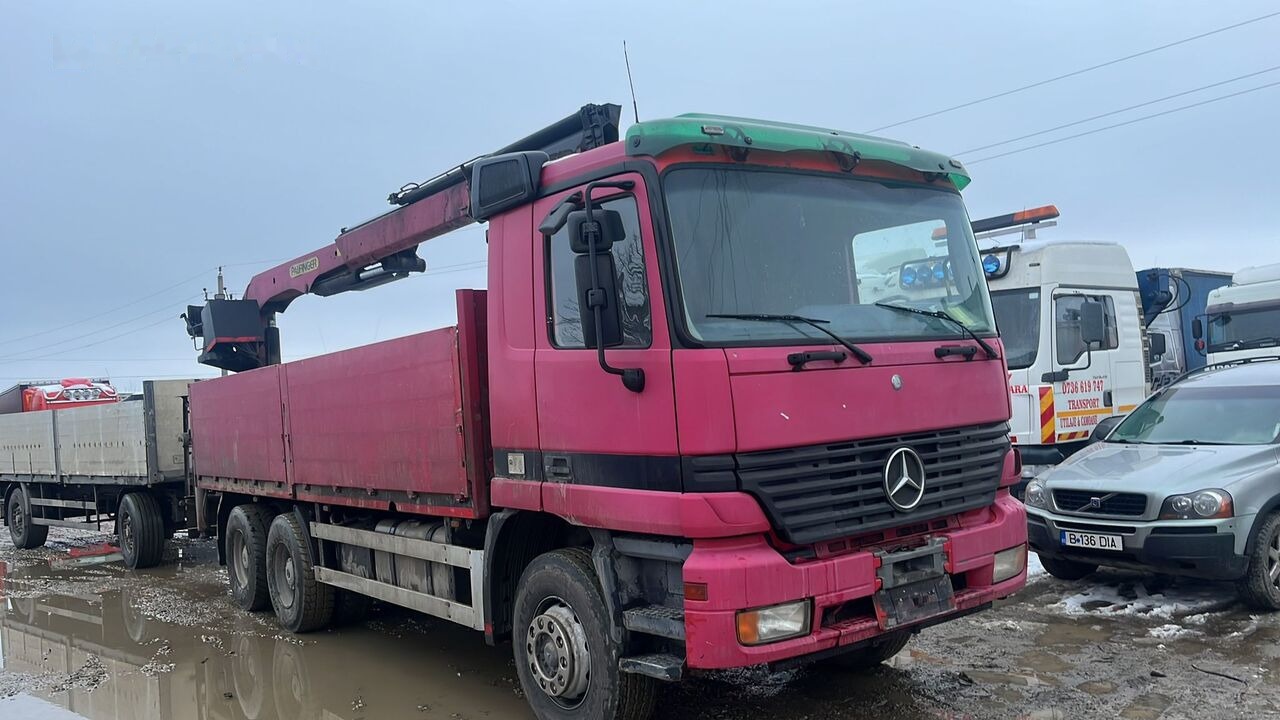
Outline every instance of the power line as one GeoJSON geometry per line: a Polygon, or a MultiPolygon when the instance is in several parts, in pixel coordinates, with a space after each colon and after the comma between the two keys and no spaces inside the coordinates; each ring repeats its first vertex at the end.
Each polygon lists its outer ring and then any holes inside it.
{"type": "Polygon", "coordinates": [[[965,150],[954,155],[961,156],[971,153],[1013,143],[1093,121],[1166,101],[1275,71],[1280,70],[1280,66],[1274,66],[1265,69],[1173,94],[1071,122],[1013,138],[994,143],[965,150]]]}
{"type": "Polygon", "coordinates": [[[1142,116],[1125,121],[1101,127],[997,154],[973,160],[966,160],[964,165],[969,166],[979,163],[1075,139],[1171,114],[1274,87],[1280,84],[1280,80],[1271,83],[1213,98],[1151,114],[1142,116]]]}
{"type": "Polygon", "coordinates": [[[1046,85],[1151,54],[1174,47],[1272,18],[1280,15],[1278,11],[1205,32],[1104,62],[991,95],[868,130],[867,133],[873,133],[925,119],[934,117],[1046,85]]]}
{"type": "Polygon", "coordinates": [[[152,323],[129,330],[112,336],[71,348],[60,350],[50,354],[36,357],[14,357],[0,358],[0,364],[7,364],[53,359],[66,353],[97,346],[137,332],[155,327],[163,323],[173,321],[177,316],[167,316],[152,323]]]}
{"type": "MultiPolygon", "coordinates": [[[[16,355],[0,357],[0,362],[14,362],[26,359],[40,359],[96,345],[139,330],[154,326],[171,319],[176,320],[177,316],[174,312],[176,308],[170,305],[93,331],[76,338],[70,338],[27,349],[16,355]],[[115,334],[101,341],[59,350],[50,355],[31,358],[21,358],[20,355],[42,351],[106,332],[161,313],[166,313],[166,317],[150,325],[115,334]]],[[[198,294],[180,301],[183,303],[200,298],[202,296],[198,294]]]]}

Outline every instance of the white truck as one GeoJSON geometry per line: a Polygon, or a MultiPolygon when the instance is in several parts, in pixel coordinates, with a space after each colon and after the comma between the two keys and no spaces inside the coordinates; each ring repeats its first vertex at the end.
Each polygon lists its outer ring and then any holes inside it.
{"type": "Polygon", "coordinates": [[[1193,324],[1193,334],[1206,351],[1208,364],[1213,364],[1256,357],[1280,356],[1280,263],[1269,265],[1248,267],[1234,273],[1231,285],[1218,288],[1209,293],[1203,323],[1198,317],[1193,324]]]}
{"type": "Polygon", "coordinates": [[[1142,321],[1137,279],[1127,251],[1116,243],[1089,241],[1039,241],[1035,231],[1054,226],[1059,213],[1054,205],[973,222],[1008,367],[1012,410],[1011,435],[1024,460],[1024,483],[1084,446],[1094,426],[1110,416],[1126,414],[1145,398],[1150,383],[1148,341],[1142,321]]]}

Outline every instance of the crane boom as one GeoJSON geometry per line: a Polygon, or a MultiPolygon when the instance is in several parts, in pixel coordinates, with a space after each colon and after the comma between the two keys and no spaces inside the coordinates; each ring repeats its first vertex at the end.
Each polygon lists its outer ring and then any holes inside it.
{"type": "Polygon", "coordinates": [[[328,296],[354,290],[364,290],[426,270],[426,263],[416,254],[419,244],[482,219],[472,206],[472,172],[478,163],[510,155],[525,155],[519,166],[526,169],[549,159],[618,141],[620,106],[588,104],[569,116],[497,151],[463,163],[423,183],[410,183],[387,198],[396,208],[356,226],[343,229],[332,243],[258,274],[251,279],[241,300],[214,299],[201,306],[189,306],[184,317],[190,337],[203,339],[200,363],[237,372],[280,362],[279,338],[274,318],[295,299],[306,294],[328,296]]]}

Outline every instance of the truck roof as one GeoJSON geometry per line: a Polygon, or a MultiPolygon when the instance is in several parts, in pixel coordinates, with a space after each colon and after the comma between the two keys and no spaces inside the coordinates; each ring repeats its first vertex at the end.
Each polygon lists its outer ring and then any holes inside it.
{"type": "Polygon", "coordinates": [[[994,254],[1001,257],[1007,253],[1008,270],[1002,276],[989,278],[992,291],[1055,284],[1069,286],[1138,289],[1136,276],[1126,250],[1117,243],[1101,241],[1060,240],[1042,241],[1037,240],[1000,247],[989,242],[980,245],[983,256],[994,254]]]}

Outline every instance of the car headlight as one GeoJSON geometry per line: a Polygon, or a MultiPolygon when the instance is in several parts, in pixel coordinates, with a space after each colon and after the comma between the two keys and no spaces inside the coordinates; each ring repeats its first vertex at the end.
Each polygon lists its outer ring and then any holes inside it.
{"type": "Polygon", "coordinates": [[[739,642],[744,645],[757,645],[779,641],[808,634],[811,612],[810,600],[805,600],[750,610],[739,611],[737,615],[737,633],[739,642]]]}
{"type": "Polygon", "coordinates": [[[1221,489],[1208,489],[1192,493],[1170,496],[1164,501],[1159,517],[1161,519],[1186,520],[1229,518],[1233,516],[1233,503],[1230,494],[1221,489]]]}
{"type": "Polygon", "coordinates": [[[1027,558],[1027,546],[1024,544],[996,553],[993,574],[993,583],[999,583],[1017,576],[1021,573],[1026,566],[1027,558]]]}
{"type": "Polygon", "coordinates": [[[1046,509],[1048,508],[1048,494],[1046,489],[1044,483],[1038,480],[1032,480],[1026,487],[1024,503],[1029,506],[1046,509]]]}

